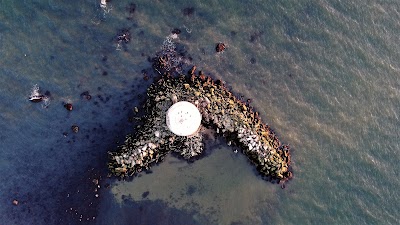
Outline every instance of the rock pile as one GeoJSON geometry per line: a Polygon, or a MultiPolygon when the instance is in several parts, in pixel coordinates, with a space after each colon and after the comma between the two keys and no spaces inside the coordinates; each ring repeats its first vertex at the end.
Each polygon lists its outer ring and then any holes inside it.
{"type": "Polygon", "coordinates": [[[144,169],[148,169],[151,164],[162,161],[165,155],[172,151],[179,153],[183,158],[188,159],[200,155],[203,151],[203,137],[202,128],[196,133],[190,136],[177,136],[169,130],[166,124],[166,112],[176,101],[186,101],[194,104],[199,110],[202,115],[202,127],[213,128],[231,143],[241,147],[242,151],[263,175],[274,180],[285,181],[293,176],[290,170],[291,160],[289,146],[282,144],[270,127],[262,122],[258,114],[232,94],[220,81],[215,81],[201,73],[197,76],[192,68],[189,76],[182,75],[175,77],[164,75],[147,89],[148,98],[144,106],[145,114],[143,119],[144,123],[139,127],[134,135],[128,135],[124,143],[114,152],[109,152],[110,158],[108,165],[111,174],[122,177],[131,176],[140,172],[144,169]]]}

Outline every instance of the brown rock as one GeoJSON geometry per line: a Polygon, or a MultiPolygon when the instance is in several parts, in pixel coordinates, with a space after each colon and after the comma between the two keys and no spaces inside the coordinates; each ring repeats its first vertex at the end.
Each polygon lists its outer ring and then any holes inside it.
{"type": "Polygon", "coordinates": [[[194,75],[196,68],[196,66],[194,66],[189,70],[188,74],[190,75],[194,75]]]}
{"type": "Polygon", "coordinates": [[[92,182],[96,185],[100,184],[99,183],[99,180],[97,179],[93,179],[92,182]]]}
{"type": "Polygon", "coordinates": [[[216,47],[216,51],[219,52],[220,52],[224,51],[226,47],[224,43],[218,43],[216,47]]]}
{"type": "Polygon", "coordinates": [[[65,107],[68,111],[72,111],[73,109],[73,107],[71,103],[67,103],[65,104],[64,105],[64,109],[65,107]]]}

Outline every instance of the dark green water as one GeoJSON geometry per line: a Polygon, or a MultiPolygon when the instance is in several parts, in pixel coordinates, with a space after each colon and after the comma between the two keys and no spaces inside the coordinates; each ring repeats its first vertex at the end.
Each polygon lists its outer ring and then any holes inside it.
{"type": "Polygon", "coordinates": [[[19,1],[2,0],[0,8],[0,180],[0,223],[9,224],[284,224],[399,224],[400,180],[398,176],[400,156],[400,78],[399,48],[400,26],[400,4],[394,1],[252,1],[248,3],[236,1],[134,1],[136,7],[133,13],[128,12],[129,1],[112,1],[107,4],[108,12],[100,7],[100,1],[57,1],[53,0],[19,1]],[[150,68],[149,57],[153,57],[174,27],[183,31],[174,42],[182,46],[197,67],[213,77],[224,80],[233,92],[251,99],[254,107],[279,136],[281,141],[291,145],[294,177],[284,188],[262,180],[244,157],[235,153],[219,139],[208,141],[207,157],[190,164],[171,156],[149,173],[128,182],[105,178],[107,151],[116,147],[126,134],[133,131],[129,118],[133,107],[140,105],[145,89],[152,81],[144,81],[142,70],[150,68]],[[34,84],[51,94],[51,104],[46,108],[28,101],[30,90],[34,84]],[[122,28],[128,28],[132,36],[130,43],[118,45],[115,37],[122,28]],[[223,41],[228,47],[223,53],[215,54],[215,45],[223,41]],[[71,102],[75,109],[68,113],[62,102],[71,102]],[[85,100],[80,94],[89,91],[93,99],[85,100]],[[92,181],[100,177],[100,189],[95,193],[96,186],[92,181]],[[70,130],[75,123],[81,130],[75,134],[70,130]],[[18,200],[18,206],[13,205],[13,199],[18,200]]]}

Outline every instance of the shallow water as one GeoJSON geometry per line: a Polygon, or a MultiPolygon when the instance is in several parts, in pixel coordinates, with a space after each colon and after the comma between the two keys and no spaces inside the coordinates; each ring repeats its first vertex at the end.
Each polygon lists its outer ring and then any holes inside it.
{"type": "Polygon", "coordinates": [[[184,1],[135,1],[136,9],[131,15],[127,9],[130,1],[112,1],[107,4],[109,11],[104,11],[96,0],[70,1],[39,0],[34,2],[18,1],[3,1],[0,10],[0,136],[0,179],[0,220],[9,224],[76,224],[82,222],[95,224],[189,224],[398,224],[400,178],[396,177],[399,166],[400,107],[399,56],[399,6],[396,2],[330,1],[254,1],[244,4],[237,4],[230,1],[194,1],[190,4],[184,1]],[[278,135],[281,141],[291,145],[294,177],[284,188],[262,180],[244,156],[235,153],[222,139],[207,140],[207,156],[191,164],[170,155],[164,162],[129,182],[106,178],[107,151],[114,149],[127,133],[134,131],[129,120],[133,108],[143,102],[145,90],[155,76],[149,72],[150,80],[144,81],[142,69],[150,69],[149,58],[161,49],[162,43],[175,27],[183,31],[175,41],[198,68],[215,78],[224,80],[234,93],[251,99],[254,107],[278,135]],[[34,83],[52,95],[50,105],[45,109],[41,103],[31,103],[27,99],[34,83]],[[117,45],[116,36],[122,28],[129,28],[133,39],[127,44],[117,45]],[[223,53],[215,53],[215,45],[223,41],[228,47],[223,53]],[[70,113],[63,106],[64,101],[72,103],[74,108],[70,113]],[[100,179],[100,189],[95,193],[94,179],[100,179]],[[86,90],[93,97],[89,100],[80,97],[86,90]],[[70,130],[74,123],[81,128],[76,134],[70,130]],[[186,16],[183,10],[193,6],[193,13],[186,16]],[[11,202],[18,200],[17,207],[11,202]]]}

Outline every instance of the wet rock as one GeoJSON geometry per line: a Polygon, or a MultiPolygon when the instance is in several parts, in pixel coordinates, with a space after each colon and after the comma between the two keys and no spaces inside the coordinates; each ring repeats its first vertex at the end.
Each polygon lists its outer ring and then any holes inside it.
{"type": "Polygon", "coordinates": [[[174,34],[180,34],[181,32],[181,30],[177,28],[174,28],[171,33],[174,34]]]}
{"type": "Polygon", "coordinates": [[[218,43],[216,46],[216,50],[217,52],[221,52],[225,50],[225,48],[226,48],[224,43],[218,43]]]}
{"type": "Polygon", "coordinates": [[[86,92],[82,92],[80,95],[81,97],[87,100],[89,100],[93,97],[89,94],[89,91],[84,91],[86,92]]]}
{"type": "Polygon", "coordinates": [[[129,43],[131,39],[131,35],[129,30],[125,28],[123,29],[122,29],[118,32],[117,37],[116,36],[117,42],[121,43],[119,42],[129,43]]]}
{"type": "Polygon", "coordinates": [[[100,184],[99,183],[99,180],[97,179],[93,179],[92,182],[96,185],[100,184]]]}
{"type": "Polygon", "coordinates": [[[150,79],[149,75],[146,70],[142,70],[143,80],[148,81],[150,79]]]}
{"type": "Polygon", "coordinates": [[[193,75],[194,75],[196,70],[196,66],[193,66],[188,72],[188,74],[192,76],[193,75]]]}
{"type": "Polygon", "coordinates": [[[73,125],[72,124],[71,129],[74,133],[78,133],[79,131],[79,127],[77,125],[73,125]]]}
{"type": "Polygon", "coordinates": [[[70,103],[66,103],[65,105],[64,103],[64,108],[68,110],[68,111],[72,111],[73,109],[73,105],[70,103]]]}

